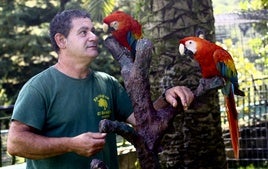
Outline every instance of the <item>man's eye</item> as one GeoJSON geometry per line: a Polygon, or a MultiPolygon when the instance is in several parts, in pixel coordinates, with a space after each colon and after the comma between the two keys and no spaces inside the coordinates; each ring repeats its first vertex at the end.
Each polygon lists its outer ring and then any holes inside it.
{"type": "Polygon", "coordinates": [[[82,35],[86,35],[87,33],[87,31],[82,31],[81,33],[82,35]]]}

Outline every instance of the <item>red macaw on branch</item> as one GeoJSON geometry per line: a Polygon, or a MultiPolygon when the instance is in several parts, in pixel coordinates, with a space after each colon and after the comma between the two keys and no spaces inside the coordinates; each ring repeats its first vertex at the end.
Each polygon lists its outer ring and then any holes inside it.
{"type": "Polygon", "coordinates": [[[224,94],[226,110],[229,123],[229,127],[232,144],[233,149],[235,158],[239,159],[239,132],[238,119],[238,115],[235,104],[234,95],[245,96],[244,92],[239,89],[237,73],[234,62],[230,54],[225,50],[221,47],[204,39],[196,37],[187,37],[180,40],[179,43],[179,50],[181,55],[188,54],[193,55],[195,60],[199,63],[201,69],[202,77],[205,78],[209,78],[217,76],[224,78],[225,85],[222,89],[222,93],[224,94]]]}
{"type": "Polygon", "coordinates": [[[142,27],[140,23],[132,17],[124,12],[120,11],[116,11],[111,14],[105,17],[103,20],[104,25],[103,28],[105,32],[111,32],[113,37],[119,42],[119,44],[125,47],[129,50],[130,50],[133,56],[135,56],[136,50],[136,44],[137,40],[142,38],[142,27]]]}

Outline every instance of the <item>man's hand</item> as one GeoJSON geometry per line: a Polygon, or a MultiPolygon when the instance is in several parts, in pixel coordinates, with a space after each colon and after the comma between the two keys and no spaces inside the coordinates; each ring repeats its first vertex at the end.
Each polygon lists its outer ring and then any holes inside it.
{"type": "Polygon", "coordinates": [[[176,107],[178,105],[177,98],[179,97],[183,106],[186,111],[193,100],[194,99],[194,95],[192,91],[187,87],[183,86],[176,86],[166,90],[165,93],[165,97],[166,101],[172,105],[174,107],[176,107]]]}
{"type": "Polygon", "coordinates": [[[88,132],[83,134],[82,134],[72,138],[70,142],[70,151],[73,152],[74,152],[80,155],[88,157],[93,155],[102,150],[105,144],[105,141],[106,133],[96,133],[88,132]]]}

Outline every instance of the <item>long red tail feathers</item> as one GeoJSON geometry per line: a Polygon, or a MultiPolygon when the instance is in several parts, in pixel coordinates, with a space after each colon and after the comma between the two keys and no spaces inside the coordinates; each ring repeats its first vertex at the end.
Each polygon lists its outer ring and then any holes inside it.
{"type": "Polygon", "coordinates": [[[230,94],[225,96],[225,100],[227,116],[229,124],[229,130],[231,138],[232,145],[234,153],[234,157],[237,159],[239,159],[239,133],[238,118],[238,114],[236,108],[233,91],[231,90],[230,94]]]}

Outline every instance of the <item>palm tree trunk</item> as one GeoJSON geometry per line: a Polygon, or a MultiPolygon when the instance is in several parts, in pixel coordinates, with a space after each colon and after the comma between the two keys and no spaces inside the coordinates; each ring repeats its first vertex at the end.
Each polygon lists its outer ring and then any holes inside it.
{"type": "MultiPolygon", "coordinates": [[[[145,35],[151,37],[155,47],[153,58],[150,71],[152,86],[151,84],[152,97],[155,98],[164,90],[169,87],[177,85],[184,85],[189,87],[193,90],[197,88],[201,74],[197,63],[190,58],[186,57],[180,56],[178,50],[178,40],[186,36],[195,36],[197,30],[202,29],[205,33],[205,38],[214,42],[215,37],[215,33],[213,12],[211,0],[172,0],[168,1],[158,0],[149,0],[145,11],[151,11],[148,17],[148,23],[145,27],[145,35]]],[[[162,168],[187,168],[191,169],[204,168],[227,168],[226,158],[221,127],[219,102],[218,95],[218,91],[214,90],[204,95],[196,100],[196,104],[182,114],[177,115],[173,123],[174,129],[166,134],[162,142],[162,151],[158,154],[162,168]]]]}

